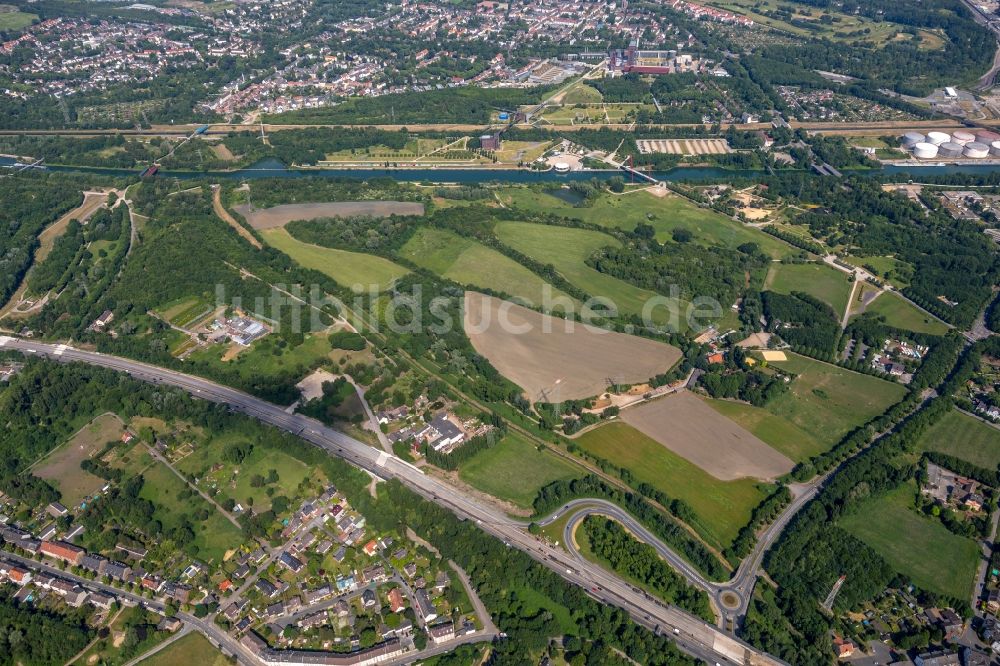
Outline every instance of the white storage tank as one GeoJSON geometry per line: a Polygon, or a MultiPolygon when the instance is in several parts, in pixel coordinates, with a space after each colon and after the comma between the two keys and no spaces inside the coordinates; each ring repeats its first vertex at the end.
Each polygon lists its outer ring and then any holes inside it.
{"type": "Polygon", "coordinates": [[[991,144],[990,153],[995,156],[1000,156],[1000,141],[994,141],[991,144]]]}
{"type": "Polygon", "coordinates": [[[565,162],[558,162],[554,164],[554,171],[557,173],[568,173],[570,170],[570,165],[565,162]]]}
{"type": "Polygon", "coordinates": [[[951,140],[951,136],[947,133],[936,131],[932,131],[927,134],[926,138],[928,143],[939,146],[951,140]]]}
{"type": "Polygon", "coordinates": [[[956,143],[963,145],[970,143],[975,141],[975,135],[968,131],[963,130],[959,130],[954,132],[952,136],[952,140],[956,143]]]}
{"type": "Polygon", "coordinates": [[[990,147],[986,144],[978,142],[972,142],[965,145],[964,154],[965,157],[975,159],[982,159],[988,156],[989,154],[990,147]]]}
{"type": "Polygon", "coordinates": [[[944,143],[939,146],[939,157],[960,157],[963,152],[964,146],[955,142],[950,141],[944,143]]]}
{"type": "Polygon", "coordinates": [[[930,143],[924,142],[919,142],[913,146],[913,157],[920,159],[930,159],[935,158],[938,154],[938,147],[930,143]]]}
{"type": "Polygon", "coordinates": [[[926,141],[926,137],[922,134],[918,132],[911,131],[904,134],[902,138],[902,145],[905,147],[911,148],[917,144],[926,141]]]}

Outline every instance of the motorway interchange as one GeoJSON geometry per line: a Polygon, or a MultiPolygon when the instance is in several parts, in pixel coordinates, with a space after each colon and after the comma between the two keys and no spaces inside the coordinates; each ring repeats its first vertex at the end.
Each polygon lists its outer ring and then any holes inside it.
{"type": "MultiPolygon", "coordinates": [[[[459,517],[472,520],[484,531],[527,554],[601,602],[622,607],[638,624],[671,636],[682,650],[707,662],[764,665],[775,665],[784,663],[681,609],[662,603],[598,565],[530,534],[524,522],[513,519],[391,454],[358,441],[311,418],[288,412],[282,407],[228,387],[204,379],[123,358],[74,349],[66,345],[46,344],[0,335],[0,348],[65,362],[80,362],[124,372],[141,381],[178,387],[199,398],[215,402],[296,435],[370,473],[384,479],[397,479],[420,495],[450,509],[459,517]]],[[[736,620],[745,613],[763,553],[797,509],[813,495],[819,483],[800,488],[792,505],[761,538],[756,550],[744,561],[732,580],[724,584],[710,583],[616,505],[595,500],[579,500],[568,504],[542,523],[551,523],[562,513],[578,510],[567,529],[590,512],[613,516],[650,544],[692,583],[707,591],[726,622],[736,620]],[[738,603],[723,603],[725,597],[738,603]]]]}

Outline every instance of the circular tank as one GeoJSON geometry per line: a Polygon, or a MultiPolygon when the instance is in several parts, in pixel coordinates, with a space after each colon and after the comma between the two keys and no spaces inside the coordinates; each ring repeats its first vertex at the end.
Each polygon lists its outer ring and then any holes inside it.
{"type": "Polygon", "coordinates": [[[991,144],[990,153],[995,156],[1000,156],[1000,141],[994,141],[991,144]]]}
{"type": "Polygon", "coordinates": [[[913,147],[913,156],[919,159],[932,159],[938,155],[938,147],[932,144],[924,142],[918,142],[913,147]]]}
{"type": "Polygon", "coordinates": [[[973,142],[966,144],[963,153],[965,157],[976,159],[981,159],[987,157],[989,154],[990,147],[986,144],[979,142],[973,142]]]}
{"type": "Polygon", "coordinates": [[[980,130],[975,133],[977,141],[988,145],[993,143],[995,141],[1000,141],[1000,133],[987,130],[980,130]]]}
{"type": "Polygon", "coordinates": [[[939,146],[939,156],[944,157],[961,157],[964,146],[958,143],[949,141],[944,143],[939,146]]]}
{"type": "Polygon", "coordinates": [[[924,135],[918,132],[906,132],[902,138],[902,144],[907,147],[912,147],[918,143],[925,142],[926,138],[924,135]]]}
{"type": "Polygon", "coordinates": [[[565,173],[569,172],[570,168],[569,164],[565,162],[558,162],[554,164],[554,169],[556,173],[565,173]]]}
{"type": "Polygon", "coordinates": [[[970,132],[963,130],[959,130],[954,132],[952,136],[954,142],[963,145],[973,142],[976,138],[974,134],[970,132]]]}
{"type": "Polygon", "coordinates": [[[927,134],[927,142],[939,146],[951,140],[950,135],[944,132],[932,131],[927,134]]]}

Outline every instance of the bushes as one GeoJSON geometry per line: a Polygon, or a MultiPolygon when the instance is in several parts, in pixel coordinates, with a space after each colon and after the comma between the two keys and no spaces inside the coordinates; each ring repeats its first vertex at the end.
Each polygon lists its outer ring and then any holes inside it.
{"type": "Polygon", "coordinates": [[[334,349],[338,349],[352,351],[360,351],[366,348],[366,341],[364,337],[358,333],[345,330],[341,330],[333,333],[327,338],[334,349]]]}

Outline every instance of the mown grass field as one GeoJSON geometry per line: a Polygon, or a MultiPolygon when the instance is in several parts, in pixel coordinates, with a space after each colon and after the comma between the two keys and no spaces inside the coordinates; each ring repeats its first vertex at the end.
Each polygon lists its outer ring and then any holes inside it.
{"type": "Polygon", "coordinates": [[[690,505],[698,518],[694,526],[710,544],[722,548],[731,543],[741,527],[749,521],[752,509],[764,499],[769,487],[749,478],[726,482],[720,481],[631,426],[622,422],[612,422],[581,435],[573,441],[584,450],[629,470],[638,482],[646,482],[661,490],[669,496],[683,500],[690,505]]]}
{"type": "Polygon", "coordinates": [[[231,663],[199,632],[193,632],[178,639],[157,653],[140,662],[141,666],[174,666],[178,664],[188,664],[202,666],[226,666],[231,663]]]}
{"type": "Polygon", "coordinates": [[[895,327],[920,333],[926,333],[934,335],[944,335],[950,329],[947,325],[922,311],[896,294],[889,292],[880,295],[866,308],[866,312],[876,313],[884,316],[888,324],[895,327]]]}
{"type": "Polygon", "coordinates": [[[615,227],[630,231],[640,223],[652,225],[660,242],[670,239],[674,229],[684,229],[691,232],[697,242],[707,245],[718,245],[735,248],[744,243],[753,242],[772,258],[779,258],[796,253],[796,249],[773,237],[729,219],[714,211],[701,208],[680,196],[672,195],[660,198],[643,191],[624,194],[604,194],[587,207],[579,207],[547,192],[523,187],[505,190],[500,197],[510,205],[534,212],[552,213],[604,226],[615,227]]]}
{"type": "Polygon", "coordinates": [[[562,104],[578,104],[599,103],[603,100],[603,96],[597,89],[585,84],[580,83],[566,92],[562,99],[562,104]]]}
{"type": "Polygon", "coordinates": [[[952,411],[924,432],[916,446],[917,452],[936,451],[950,455],[990,470],[995,470],[1000,463],[1000,430],[958,411],[952,411]]]}
{"type": "Polygon", "coordinates": [[[31,470],[34,475],[51,482],[62,494],[62,503],[71,508],[78,506],[83,500],[99,490],[107,482],[101,478],[82,470],[80,463],[102,449],[107,442],[118,440],[124,429],[121,421],[115,414],[102,414],[77,432],[64,444],[51,452],[31,470]]]}
{"type": "Polygon", "coordinates": [[[852,286],[847,274],[822,264],[808,263],[804,264],[773,264],[765,281],[765,288],[777,293],[788,294],[794,291],[804,292],[830,305],[838,317],[843,316],[849,299],[852,286]]]}
{"type": "Polygon", "coordinates": [[[771,363],[775,366],[798,375],[788,392],[771,401],[764,409],[790,422],[809,434],[827,450],[839,441],[850,430],[866,422],[900,400],[907,391],[902,385],[852,371],[788,352],[788,361],[771,363]]]}
{"type": "Polygon", "coordinates": [[[0,11],[0,31],[9,32],[19,31],[31,25],[33,21],[40,18],[35,14],[19,11],[13,5],[3,5],[8,11],[0,11]]]}
{"type": "MultiPolygon", "coordinates": [[[[450,231],[423,227],[417,230],[399,252],[401,256],[444,277],[464,285],[506,292],[533,305],[544,303],[543,291],[547,283],[542,278],[508,257],[471,239],[464,238],[450,231]]],[[[549,286],[551,296],[566,296],[563,292],[549,286]]]]}
{"type": "Polygon", "coordinates": [[[854,511],[837,522],[839,526],[861,539],[879,553],[892,566],[919,586],[930,591],[965,599],[970,597],[980,555],[979,548],[973,540],[953,534],[936,519],[920,515],[912,507],[916,485],[908,482],[888,494],[867,500],[854,511]]]}
{"type": "Polygon", "coordinates": [[[395,280],[406,274],[407,270],[382,257],[309,244],[295,239],[284,228],[274,228],[260,231],[267,244],[286,254],[303,267],[320,271],[332,278],[341,285],[366,291],[373,285],[380,291],[384,291],[395,280]]]}
{"type": "Polygon", "coordinates": [[[828,447],[811,434],[785,418],[773,414],[766,409],[739,402],[726,400],[706,399],[707,403],[722,415],[734,421],[781,453],[796,462],[800,462],[825,451],[828,447]]]}
{"type": "Polygon", "coordinates": [[[531,442],[518,433],[509,432],[496,446],[478,454],[461,466],[459,476],[463,481],[484,492],[524,508],[530,508],[540,488],[553,481],[585,476],[585,471],[547,451],[538,451],[531,442]]]}

